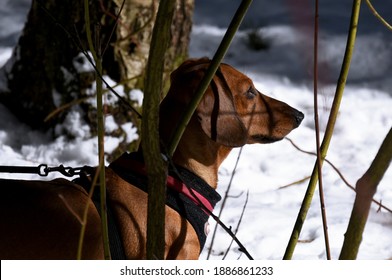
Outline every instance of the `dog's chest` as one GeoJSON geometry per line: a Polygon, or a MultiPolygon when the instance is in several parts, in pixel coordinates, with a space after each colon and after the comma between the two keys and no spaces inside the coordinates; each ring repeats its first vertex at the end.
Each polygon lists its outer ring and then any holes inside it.
{"type": "MultiPolygon", "coordinates": [[[[200,251],[203,249],[209,229],[208,225],[209,213],[220,199],[220,195],[210,186],[203,180],[191,172],[181,167],[176,167],[169,174],[167,182],[167,199],[166,204],[173,209],[190,222],[198,236],[200,247],[200,251]]],[[[129,154],[125,153],[119,159],[113,162],[109,167],[124,180],[147,193],[147,180],[146,175],[140,154],[135,153],[129,154]]]]}

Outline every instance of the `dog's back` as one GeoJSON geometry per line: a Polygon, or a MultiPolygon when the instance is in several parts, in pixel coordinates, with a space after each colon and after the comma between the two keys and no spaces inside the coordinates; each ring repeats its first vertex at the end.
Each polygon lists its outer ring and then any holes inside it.
{"type": "MultiPolygon", "coordinates": [[[[36,181],[10,180],[0,179],[1,188],[0,203],[0,259],[75,259],[76,257],[83,213],[89,200],[87,192],[79,186],[65,179],[58,179],[51,181],[36,181]]],[[[94,226],[100,223],[100,217],[93,204],[89,204],[84,247],[90,249],[82,251],[82,258],[87,259],[103,258],[100,226],[94,226]]]]}

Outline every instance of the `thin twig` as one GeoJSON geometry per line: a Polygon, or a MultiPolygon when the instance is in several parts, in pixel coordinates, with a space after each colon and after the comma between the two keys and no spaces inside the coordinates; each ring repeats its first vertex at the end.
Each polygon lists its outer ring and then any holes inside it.
{"type": "MultiPolygon", "coordinates": [[[[128,102],[114,90],[114,88],[109,85],[101,74],[98,70],[94,62],[88,53],[83,47],[81,40],[76,32],[77,36],[76,36],[79,40],[79,44],[81,45],[77,45],[80,50],[89,62],[95,71],[95,74],[100,78],[107,88],[109,90],[125,105],[131,109],[140,119],[142,119],[142,115],[128,102]]],[[[133,77],[129,79],[133,79],[137,77],[133,77]]]]}
{"type": "MultiPolygon", "coordinates": [[[[238,154],[234,167],[231,174],[230,180],[224,195],[223,198],[220,210],[218,214],[218,218],[220,219],[222,215],[224,209],[228,198],[229,198],[229,194],[232,184],[238,165],[240,158],[242,153],[243,147],[241,147],[238,154]]],[[[210,255],[211,255],[213,246],[215,239],[217,231],[217,225],[216,225],[213,232],[209,249],[207,255],[207,259],[209,259],[210,255]]]]}
{"type": "MultiPolygon", "coordinates": [[[[115,24],[112,29],[109,37],[102,52],[102,55],[103,57],[110,43],[111,39],[118,24],[120,15],[124,7],[125,1],[126,0],[123,0],[119,11],[115,18],[115,24]]],[[[103,4],[102,1],[100,1],[102,8],[103,4]]]]}
{"type": "MultiPolygon", "coordinates": [[[[356,190],[354,186],[348,182],[348,181],[339,169],[329,160],[325,158],[325,162],[327,162],[334,170],[342,180],[345,184],[348,187],[355,192],[356,192],[356,190]]],[[[294,141],[287,137],[284,138],[289,141],[297,150],[303,153],[308,154],[314,156],[316,156],[316,153],[312,152],[306,151],[300,148],[294,141]]],[[[392,213],[392,209],[389,208],[382,204],[382,202],[375,199],[373,199],[373,202],[381,208],[385,210],[390,213],[392,213]]],[[[294,183],[281,187],[282,188],[290,186],[297,183],[298,182],[294,182],[294,183]]],[[[307,179],[309,178],[308,176],[307,179]]]]}
{"type": "Polygon", "coordinates": [[[47,115],[44,120],[44,122],[46,122],[62,112],[74,106],[82,103],[95,96],[89,96],[83,98],[77,99],[62,105],[58,107],[47,115]]]}
{"type": "MultiPolygon", "coordinates": [[[[62,105],[58,107],[51,112],[45,117],[44,122],[46,122],[58,114],[74,106],[82,103],[90,99],[95,98],[96,98],[96,92],[92,95],[77,99],[62,105]]],[[[117,87],[126,83],[127,82],[141,77],[141,75],[137,75],[135,76],[125,80],[123,80],[112,87],[113,89],[117,87]]],[[[108,89],[104,89],[102,94],[107,94],[110,90],[108,89]]],[[[140,113],[138,117],[141,117],[140,113]]],[[[126,102],[125,99],[124,102],[126,102]]]]}
{"type": "MultiPolygon", "coordinates": [[[[320,149],[323,161],[327,153],[334,130],[347,79],[355,44],[356,36],[358,27],[358,23],[361,1],[362,0],[354,0],[353,2],[352,11],[349,30],[344,57],[332,106],[327,125],[322,143],[320,149]]],[[[300,209],[289,241],[284,254],[284,259],[291,259],[293,254],[309,209],[313,198],[318,177],[318,173],[317,166],[315,165],[312,172],[312,176],[310,180],[300,209]]]]}
{"type": "MultiPolygon", "coordinates": [[[[107,212],[105,168],[100,168],[99,176],[100,188],[101,216],[101,222],[103,242],[104,254],[104,259],[111,259],[108,228],[108,221],[107,212]]],[[[89,12],[89,0],[84,1],[86,31],[88,44],[88,45],[94,59],[96,67],[96,72],[102,77],[102,57],[99,26],[95,25],[95,41],[93,44],[89,12]]],[[[97,119],[98,141],[98,158],[99,166],[104,166],[105,159],[104,154],[105,150],[104,145],[104,131],[103,99],[102,78],[96,79],[97,101],[97,119]]]]}
{"type": "MultiPolygon", "coordinates": [[[[237,226],[234,232],[235,235],[237,235],[238,231],[244,215],[245,210],[247,206],[249,195],[249,191],[247,191],[246,198],[241,214],[237,224],[237,226]]],[[[228,248],[227,248],[226,252],[223,257],[222,259],[223,261],[226,257],[231,248],[232,245],[234,241],[233,238],[230,243],[228,248]]]]}
{"type": "Polygon", "coordinates": [[[376,18],[380,20],[382,24],[386,26],[388,29],[392,31],[392,25],[387,22],[377,11],[371,3],[371,1],[370,0],[366,0],[366,2],[368,6],[376,18]]]}
{"type": "MultiPolygon", "coordinates": [[[[185,185],[198,203],[199,203],[200,207],[214,219],[232,238],[237,244],[239,247],[239,251],[244,253],[250,260],[253,260],[253,258],[248,251],[232,231],[231,228],[227,227],[220,219],[219,217],[215,215],[206,207],[204,205],[200,200],[199,197],[197,197],[193,191],[194,190],[186,185],[185,185]]],[[[182,177],[171,158],[172,157],[168,157],[168,161],[170,166],[175,173],[182,182],[185,182],[182,177]]]]}
{"type": "Polygon", "coordinates": [[[106,81],[101,74],[102,73],[98,73],[97,69],[95,64],[83,46],[77,32],[75,32],[76,35],[70,33],[50,12],[40,1],[37,1],[37,2],[41,9],[45,10],[44,11],[54,23],[57,26],[66,34],[68,38],[83,54],[89,62],[94,69],[99,78],[101,78],[106,87],[118,98],[119,98],[122,103],[128,107],[141,119],[142,115],[129,103],[114,90],[106,81]],[[75,39],[76,37],[79,41],[79,42],[75,39]]]}
{"type": "Polygon", "coordinates": [[[285,185],[279,187],[278,189],[282,189],[290,187],[296,185],[300,184],[310,179],[310,176],[306,176],[305,178],[301,179],[285,185]]]}
{"type": "Polygon", "coordinates": [[[237,195],[229,195],[226,197],[230,198],[234,198],[235,199],[241,197],[243,193],[243,191],[242,191],[237,195]]]}
{"type": "MultiPolygon", "coordinates": [[[[157,13],[156,12],[157,9],[155,1],[151,1],[150,9],[151,11],[150,13],[151,15],[143,24],[138,27],[136,26],[132,26],[133,30],[130,30],[129,26],[125,23],[121,22],[121,20],[118,22],[121,23],[121,27],[123,27],[129,31],[126,35],[121,38],[117,38],[119,39],[114,43],[117,45],[120,43],[124,42],[133,36],[139,33],[150,25],[154,23],[154,19],[157,13]]],[[[106,14],[113,17],[113,15],[111,15],[105,11],[106,14]]]]}
{"type": "Polygon", "coordinates": [[[82,252],[87,222],[88,216],[88,212],[91,202],[92,204],[92,199],[98,179],[99,171],[102,167],[103,166],[98,166],[94,175],[89,192],[88,197],[88,202],[85,207],[83,215],[81,231],[80,232],[78,246],[77,255],[77,259],[80,260],[82,256],[82,252]]]}
{"type": "Polygon", "coordinates": [[[319,1],[315,0],[315,8],[314,31],[314,93],[314,110],[316,142],[317,160],[317,164],[319,188],[319,195],[321,212],[325,244],[327,260],[331,259],[329,240],[328,229],[324,196],[324,192],[322,176],[322,158],[320,148],[320,129],[319,125],[318,104],[318,49],[319,9],[319,1]]]}
{"type": "Polygon", "coordinates": [[[81,225],[83,225],[83,221],[82,220],[76,212],[74,211],[65,198],[62,194],[58,194],[58,196],[62,202],[63,202],[65,206],[69,211],[78,221],[81,225]]]}

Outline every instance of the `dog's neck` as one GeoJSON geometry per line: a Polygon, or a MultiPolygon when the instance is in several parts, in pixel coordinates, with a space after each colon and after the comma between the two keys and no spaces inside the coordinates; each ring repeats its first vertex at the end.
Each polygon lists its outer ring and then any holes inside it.
{"type": "Polygon", "coordinates": [[[172,160],[177,164],[189,170],[207,182],[211,187],[216,188],[218,181],[218,170],[221,164],[231,151],[231,148],[223,146],[211,140],[202,130],[199,123],[191,120],[180,141],[172,160]]]}

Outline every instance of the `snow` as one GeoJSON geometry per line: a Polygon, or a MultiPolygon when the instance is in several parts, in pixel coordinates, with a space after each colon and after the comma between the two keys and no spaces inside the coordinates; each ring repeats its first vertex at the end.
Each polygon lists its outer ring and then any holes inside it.
{"type": "MultiPolygon", "coordinates": [[[[290,134],[289,138],[306,151],[315,151],[315,141],[311,69],[312,59],[312,36],[302,19],[310,15],[311,7],[302,11],[304,15],[293,5],[280,1],[255,1],[225,60],[251,77],[259,90],[265,94],[281,100],[304,112],[306,117],[301,126],[290,134]],[[270,48],[264,51],[257,51],[249,48],[248,33],[255,30],[269,41],[270,48]]],[[[282,259],[306,189],[308,181],[286,187],[281,187],[303,179],[311,174],[316,159],[295,149],[286,139],[274,144],[247,146],[243,148],[230,190],[230,197],[221,218],[226,225],[236,228],[249,190],[249,199],[237,236],[255,259],[282,259]]],[[[392,125],[392,105],[390,72],[392,68],[392,36],[363,6],[357,44],[350,74],[327,158],[341,171],[352,186],[368,168],[385,136],[392,125]]],[[[76,111],[68,115],[66,121],[58,129],[67,126],[67,131],[73,131],[75,138],[70,141],[61,136],[52,141],[48,135],[33,130],[19,121],[0,103],[0,165],[36,165],[40,164],[80,166],[97,164],[97,140],[91,137],[76,111]]],[[[328,118],[343,55],[351,6],[344,1],[334,0],[321,5],[320,60],[320,84],[319,111],[322,138],[328,118]]],[[[213,56],[238,2],[197,0],[190,50],[190,57],[213,56]]],[[[333,259],[338,259],[355,196],[354,192],[346,186],[332,167],[324,163],[323,178],[330,244],[333,259]]],[[[373,204],[357,259],[392,259],[392,214],[373,204]]],[[[28,0],[10,1],[0,0],[0,65],[4,65],[12,53],[12,49],[23,26],[30,5],[28,0]]],[[[325,252],[318,194],[317,190],[294,253],[293,259],[325,259],[325,252]]],[[[220,168],[218,192],[224,196],[240,149],[235,149],[220,168]]],[[[379,186],[375,198],[390,208],[392,207],[392,173],[389,168],[379,186]]],[[[210,259],[221,259],[230,242],[230,237],[219,228],[210,259]]],[[[130,133],[125,136],[129,142],[138,137],[133,124],[129,123],[121,127],[130,133]]],[[[226,259],[246,259],[234,243],[226,259]]],[[[107,136],[105,145],[108,151],[112,150],[122,139],[107,136]]],[[[0,174],[2,178],[38,179],[33,175],[0,174]]],[[[392,7],[391,2],[386,1],[376,6],[384,16],[392,7]]],[[[142,103],[143,93],[139,90],[133,90],[130,94],[135,101],[142,103]]],[[[106,118],[106,131],[112,131],[117,128],[110,116],[106,118]]],[[[105,102],[110,102],[117,97],[108,95],[105,102]]],[[[208,253],[205,248],[200,258],[205,259],[208,253]]],[[[123,88],[116,88],[121,95],[125,94],[123,88]]],[[[208,248],[211,241],[211,233],[206,244],[208,248]]],[[[5,86],[0,77],[0,88],[5,86]]],[[[215,213],[220,210],[218,204],[215,213]]]]}
{"type": "Polygon", "coordinates": [[[143,98],[144,98],[143,92],[139,89],[134,89],[132,90],[131,90],[130,94],[131,100],[132,100],[136,101],[138,106],[142,106],[143,102],[143,98]]]}
{"type": "Polygon", "coordinates": [[[73,59],[73,63],[74,67],[78,70],[79,73],[91,72],[94,71],[94,67],[89,62],[89,60],[92,61],[94,60],[92,54],[88,50],[87,54],[89,57],[89,59],[87,59],[86,55],[82,53],[80,53],[73,59]]]}

